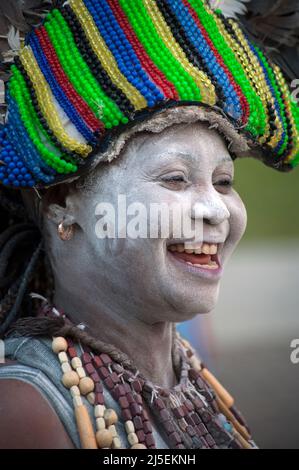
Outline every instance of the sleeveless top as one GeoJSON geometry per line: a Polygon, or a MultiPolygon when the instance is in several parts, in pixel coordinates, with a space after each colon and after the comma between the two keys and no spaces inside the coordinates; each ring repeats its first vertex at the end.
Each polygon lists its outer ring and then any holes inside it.
{"type": "MultiPolygon", "coordinates": [[[[0,370],[0,379],[15,379],[23,381],[36,387],[41,393],[50,403],[64,426],[71,440],[76,448],[81,448],[79,436],[77,429],[72,398],[69,390],[65,388],[61,381],[61,367],[56,355],[52,350],[52,340],[48,338],[16,337],[12,337],[4,340],[5,354],[6,358],[18,361],[18,364],[1,365],[0,370]]],[[[113,408],[120,417],[121,411],[119,404],[113,398],[108,390],[104,388],[104,392],[105,404],[107,408],[113,408]]],[[[123,448],[128,448],[127,436],[123,422],[119,419],[116,425],[117,432],[123,448]]],[[[154,423],[152,423],[153,433],[157,448],[164,449],[169,448],[156,428],[154,423]]],[[[83,395],[82,397],[83,402],[87,408],[94,425],[94,419],[93,407],[83,395]]],[[[75,344],[76,349],[80,350],[75,344]]]]}

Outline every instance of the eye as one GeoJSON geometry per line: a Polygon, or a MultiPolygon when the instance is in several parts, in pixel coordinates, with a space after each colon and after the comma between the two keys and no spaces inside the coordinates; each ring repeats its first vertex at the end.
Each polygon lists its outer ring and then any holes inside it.
{"type": "Polygon", "coordinates": [[[174,173],[172,174],[164,175],[160,177],[160,181],[166,186],[167,186],[172,189],[180,189],[188,183],[188,181],[186,177],[183,173],[174,173]]]}
{"type": "Polygon", "coordinates": [[[217,189],[218,191],[226,194],[227,193],[231,190],[234,185],[234,183],[233,179],[229,178],[224,178],[214,183],[214,185],[217,189]]]}

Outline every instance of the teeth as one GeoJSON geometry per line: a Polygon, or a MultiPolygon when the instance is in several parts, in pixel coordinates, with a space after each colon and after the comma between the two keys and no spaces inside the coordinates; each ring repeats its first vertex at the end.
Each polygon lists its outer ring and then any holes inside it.
{"type": "Polygon", "coordinates": [[[204,243],[201,245],[198,244],[193,247],[189,244],[185,244],[179,243],[181,244],[176,244],[170,245],[168,249],[172,252],[177,252],[182,253],[184,252],[188,254],[198,254],[214,255],[218,252],[218,248],[216,244],[212,244],[204,243]]]}

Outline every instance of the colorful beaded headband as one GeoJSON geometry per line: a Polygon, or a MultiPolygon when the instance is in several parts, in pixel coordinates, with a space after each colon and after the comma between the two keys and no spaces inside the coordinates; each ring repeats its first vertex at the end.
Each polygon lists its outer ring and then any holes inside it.
{"type": "Polygon", "coordinates": [[[26,38],[25,44],[11,69],[12,75],[7,86],[6,99],[8,110],[5,126],[0,133],[1,158],[0,180],[4,185],[14,187],[46,187],[77,175],[88,167],[93,155],[102,150],[115,133],[165,107],[193,104],[208,106],[225,115],[238,131],[246,136],[250,146],[258,146],[264,161],[278,170],[289,170],[299,163],[299,108],[292,99],[287,83],[279,67],[269,61],[258,46],[251,43],[236,21],[224,18],[220,11],[212,11],[206,0],[70,0],[49,12],[42,26],[35,28],[26,38]],[[69,133],[66,123],[71,123],[76,132],[69,133]]]}

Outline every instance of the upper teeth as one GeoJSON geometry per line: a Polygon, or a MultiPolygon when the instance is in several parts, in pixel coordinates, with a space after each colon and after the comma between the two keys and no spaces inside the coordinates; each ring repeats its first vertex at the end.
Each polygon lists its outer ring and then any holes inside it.
{"type": "Polygon", "coordinates": [[[189,254],[200,254],[215,255],[217,252],[217,248],[218,248],[216,244],[212,244],[204,243],[203,244],[192,247],[188,244],[185,245],[181,243],[182,244],[174,244],[169,246],[169,250],[173,252],[181,252],[179,253],[185,252],[189,254]]]}

